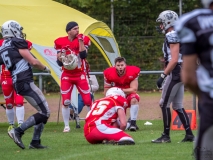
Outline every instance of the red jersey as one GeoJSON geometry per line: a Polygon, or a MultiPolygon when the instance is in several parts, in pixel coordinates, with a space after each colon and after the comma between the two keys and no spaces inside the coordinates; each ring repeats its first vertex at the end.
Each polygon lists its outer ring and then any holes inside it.
{"type": "Polygon", "coordinates": [[[88,130],[89,133],[91,128],[94,127],[101,124],[111,125],[111,123],[116,121],[118,117],[117,111],[119,108],[123,109],[127,106],[127,102],[126,99],[121,96],[109,96],[111,97],[106,97],[95,101],[92,106],[86,117],[86,125],[89,127],[88,130]]]}
{"type": "Polygon", "coordinates": [[[135,66],[126,66],[126,73],[122,76],[121,77],[119,76],[118,75],[115,67],[112,67],[105,69],[103,75],[104,73],[104,77],[105,83],[111,85],[111,87],[118,87],[123,89],[128,88],[130,87],[130,83],[135,79],[138,78],[138,77],[140,73],[140,68],[139,68],[135,66]]]}
{"type": "MultiPolygon", "coordinates": [[[[75,68],[77,69],[72,70],[68,70],[63,67],[62,67],[64,71],[66,71],[72,73],[80,71],[84,70],[83,69],[83,62],[79,56],[79,42],[77,37],[71,41],[68,39],[68,36],[64,37],[60,37],[55,40],[54,43],[55,44],[54,47],[57,51],[57,52],[61,52],[62,49],[67,47],[78,56],[78,67],[75,68]]],[[[90,39],[88,36],[84,36],[84,44],[86,48],[89,48],[90,44],[91,44],[90,39]]],[[[69,50],[68,52],[67,50],[66,55],[70,54],[69,50]]]]}
{"type": "MultiPolygon", "coordinates": [[[[10,73],[6,67],[5,65],[1,65],[1,77],[6,78],[12,78],[10,73]]],[[[26,40],[28,44],[28,48],[30,51],[32,47],[32,43],[30,41],[26,40]]],[[[4,40],[5,39],[0,39],[0,46],[2,46],[2,44],[4,40]]]]}

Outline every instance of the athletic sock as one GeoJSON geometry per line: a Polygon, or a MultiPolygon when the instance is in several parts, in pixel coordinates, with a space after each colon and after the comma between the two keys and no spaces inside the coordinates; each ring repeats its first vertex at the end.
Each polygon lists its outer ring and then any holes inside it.
{"type": "Polygon", "coordinates": [[[192,131],[190,127],[189,119],[187,113],[186,113],[184,108],[176,110],[177,113],[185,129],[187,135],[193,135],[192,131]]]}
{"type": "Polygon", "coordinates": [[[37,125],[34,125],[34,131],[32,140],[40,140],[41,135],[44,128],[44,124],[42,123],[41,123],[37,125]]]}
{"type": "Polygon", "coordinates": [[[131,105],[130,110],[130,114],[131,120],[137,120],[138,113],[139,109],[139,105],[131,105]]]}
{"type": "Polygon", "coordinates": [[[16,107],[16,116],[18,124],[22,124],[24,121],[24,117],[25,111],[24,106],[20,106],[22,107],[16,107]]]}
{"type": "Polygon", "coordinates": [[[15,113],[14,112],[14,108],[10,109],[7,109],[6,107],[6,113],[9,124],[12,125],[14,124],[14,117],[15,113]]]}
{"type": "Polygon", "coordinates": [[[62,114],[65,126],[69,126],[69,122],[70,112],[70,108],[68,107],[62,107],[62,114]]]}
{"type": "Polygon", "coordinates": [[[90,109],[90,106],[87,106],[87,110],[89,113],[90,109]]]}
{"type": "Polygon", "coordinates": [[[170,134],[170,129],[171,119],[171,115],[170,108],[163,107],[161,108],[162,110],[163,119],[164,127],[164,133],[169,136],[170,134]]]}

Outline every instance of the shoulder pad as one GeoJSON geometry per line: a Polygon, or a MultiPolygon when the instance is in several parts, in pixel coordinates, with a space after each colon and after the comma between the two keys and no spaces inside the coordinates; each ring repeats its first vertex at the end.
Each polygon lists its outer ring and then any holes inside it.
{"type": "Polygon", "coordinates": [[[28,49],[28,44],[26,40],[19,38],[12,38],[12,43],[16,48],[21,49],[28,49]]]}
{"type": "Polygon", "coordinates": [[[180,43],[180,41],[178,37],[177,32],[173,30],[173,31],[167,33],[166,36],[168,43],[180,43]]]}

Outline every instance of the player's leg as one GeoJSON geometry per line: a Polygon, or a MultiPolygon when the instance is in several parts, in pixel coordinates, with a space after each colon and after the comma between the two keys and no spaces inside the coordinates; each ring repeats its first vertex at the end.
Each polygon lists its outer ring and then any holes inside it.
{"type": "Polygon", "coordinates": [[[200,94],[199,105],[200,109],[199,110],[199,116],[200,116],[198,132],[197,136],[195,140],[195,145],[194,152],[196,160],[212,160],[213,142],[213,109],[212,105],[213,103],[212,97],[210,97],[209,93],[204,93],[204,92],[200,94]]]}
{"type": "Polygon", "coordinates": [[[61,78],[61,86],[60,86],[62,98],[62,105],[63,103],[62,111],[62,115],[65,127],[64,128],[63,132],[65,132],[65,133],[70,131],[69,121],[70,113],[70,109],[69,107],[71,103],[71,93],[73,88],[72,79],[69,75],[63,72],[61,78]],[[67,78],[64,78],[65,77],[67,78]]]}
{"type": "MultiPolygon", "coordinates": [[[[39,88],[33,83],[35,82],[22,82],[17,84],[15,84],[16,92],[24,97],[38,112],[35,114],[31,116],[25,121],[17,128],[12,130],[11,133],[13,135],[13,139],[16,144],[21,148],[24,149],[25,147],[23,143],[22,142],[21,138],[25,131],[29,128],[35,125],[44,124],[46,124],[48,119],[50,115],[50,111],[46,100],[43,94],[39,88]]],[[[46,148],[40,144],[40,137],[42,133],[43,129],[40,129],[39,127],[35,130],[34,131],[34,135],[32,139],[31,144],[32,146],[36,141],[37,143],[35,144],[39,145],[39,148],[46,148]]]]}
{"type": "Polygon", "coordinates": [[[137,131],[135,130],[139,129],[137,125],[136,126],[136,122],[139,110],[139,102],[140,98],[138,94],[129,94],[127,98],[128,104],[130,104],[130,126],[127,128],[131,131],[137,131]]]}
{"type": "Polygon", "coordinates": [[[80,79],[76,82],[76,86],[82,98],[84,103],[87,107],[88,112],[89,111],[92,103],[92,101],[90,93],[89,84],[87,80],[86,79],[86,75],[82,73],[82,75],[78,78],[80,79]]]}
{"type": "Polygon", "coordinates": [[[184,84],[183,86],[182,82],[180,82],[175,85],[180,87],[179,88],[173,101],[172,104],[173,109],[176,111],[180,119],[180,120],[182,123],[186,132],[185,138],[180,142],[192,142],[194,140],[194,136],[191,129],[189,119],[187,114],[184,108],[183,109],[183,104],[184,88],[184,84]]]}
{"type": "Polygon", "coordinates": [[[172,78],[171,74],[169,75],[168,75],[165,82],[163,86],[162,95],[160,100],[159,105],[160,106],[162,111],[163,121],[164,130],[161,137],[160,137],[156,139],[151,141],[153,143],[166,143],[171,142],[170,137],[170,132],[171,116],[170,105],[174,98],[176,94],[178,88],[174,87],[176,83],[173,80],[172,82],[172,78]]]}
{"type": "Polygon", "coordinates": [[[100,125],[99,125],[93,128],[89,134],[85,135],[86,138],[89,143],[93,144],[102,143],[107,144],[124,145],[134,145],[135,143],[132,137],[120,129],[116,128],[112,126],[108,126],[104,124],[100,125]]]}
{"type": "Polygon", "coordinates": [[[24,121],[24,119],[25,109],[23,103],[24,99],[21,95],[17,94],[16,93],[14,90],[14,96],[16,107],[16,116],[18,124],[19,127],[24,121]]]}
{"type": "Polygon", "coordinates": [[[6,114],[8,121],[9,125],[8,130],[8,134],[11,138],[10,132],[9,131],[14,128],[14,122],[15,124],[14,118],[15,114],[14,109],[14,90],[12,84],[12,79],[10,78],[4,78],[2,77],[1,79],[2,89],[4,97],[6,104],[6,114]]]}

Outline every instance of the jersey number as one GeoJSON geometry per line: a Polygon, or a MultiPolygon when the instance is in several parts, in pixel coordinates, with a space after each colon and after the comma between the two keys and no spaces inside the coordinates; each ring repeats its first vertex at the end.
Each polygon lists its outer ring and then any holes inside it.
{"type": "Polygon", "coordinates": [[[100,101],[98,102],[97,102],[92,105],[92,109],[90,109],[94,111],[92,111],[92,115],[99,115],[103,113],[103,112],[107,107],[107,105],[111,102],[107,101],[100,101]]]}
{"type": "Polygon", "coordinates": [[[12,65],[10,57],[8,55],[8,51],[4,51],[1,55],[5,65],[6,65],[7,68],[10,68],[12,65]]]}

